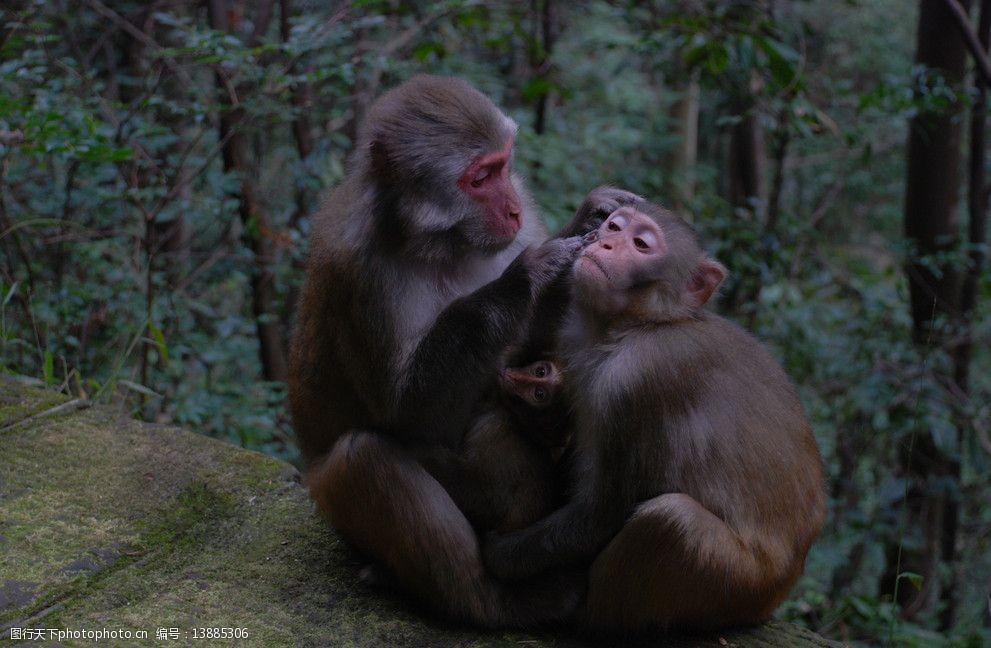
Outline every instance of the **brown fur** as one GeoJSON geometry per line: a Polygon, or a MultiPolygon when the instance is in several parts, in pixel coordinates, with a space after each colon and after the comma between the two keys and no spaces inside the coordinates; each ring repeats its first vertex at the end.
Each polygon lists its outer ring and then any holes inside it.
{"type": "Polygon", "coordinates": [[[563,486],[558,463],[568,440],[568,405],[561,382],[561,373],[553,363],[541,360],[520,368],[508,367],[501,372],[498,393],[492,396],[474,422],[465,439],[461,450],[456,453],[436,448],[422,449],[417,458],[444,487],[475,528],[483,531],[494,530],[504,532],[525,527],[557,508],[563,501],[563,486]],[[533,394],[539,389],[543,397],[538,401],[533,394]]]}
{"type": "MultiPolygon", "coordinates": [[[[511,145],[516,126],[483,95],[462,80],[420,75],[384,95],[371,107],[342,185],[332,192],[314,221],[309,261],[290,356],[290,402],[299,444],[308,468],[306,481],[320,512],[357,548],[394,573],[402,587],[441,613],[485,625],[529,625],[561,617],[576,606],[579,587],[559,587],[556,577],[509,588],[490,578],[481,565],[476,534],[451,496],[473,487],[478,472],[458,473],[455,462],[437,458],[462,454],[466,431],[486,432],[490,425],[478,416],[481,404],[493,388],[504,350],[523,339],[539,295],[571,266],[579,241],[552,240],[536,247],[547,236],[519,179],[511,173],[511,145]],[[459,474],[444,488],[436,479],[459,474]]],[[[527,505],[509,515],[533,517],[538,496],[533,494],[527,505]]]]}
{"type": "Polygon", "coordinates": [[[644,204],[616,211],[598,230],[598,240],[586,249],[575,267],[576,299],[563,331],[560,352],[573,409],[574,435],[573,497],[564,507],[524,530],[493,537],[484,547],[487,563],[500,577],[523,577],[569,562],[593,560],[584,617],[592,627],[630,632],[687,625],[703,629],[756,622],[768,618],[802,572],[805,556],[824,519],[823,473],[818,450],[794,388],[776,361],[755,338],[727,320],[701,309],[726,272],[703,253],[696,235],[685,222],[655,206],[644,204]],[[635,240],[657,243],[647,252],[636,247],[635,240]]]}

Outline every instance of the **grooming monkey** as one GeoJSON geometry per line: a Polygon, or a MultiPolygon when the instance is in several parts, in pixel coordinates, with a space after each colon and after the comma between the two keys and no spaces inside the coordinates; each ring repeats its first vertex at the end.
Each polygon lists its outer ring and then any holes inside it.
{"type": "MultiPolygon", "coordinates": [[[[460,79],[418,76],[378,98],[359,131],[347,176],[314,219],[309,261],[290,353],[290,404],[299,444],[307,467],[306,482],[320,511],[346,539],[392,572],[403,588],[447,615],[486,625],[527,625],[560,618],[576,605],[573,591],[536,583],[507,587],[492,579],[482,565],[476,533],[450,496],[460,484],[441,485],[416,457],[436,451],[459,452],[499,371],[503,351],[525,338],[540,295],[568,270],[581,245],[576,237],[548,240],[521,182],[511,171],[516,125],[477,90],[460,79]]],[[[630,200],[631,194],[611,189],[582,208],[566,232],[580,233],[584,221],[601,211],[600,205],[630,200]]]]}

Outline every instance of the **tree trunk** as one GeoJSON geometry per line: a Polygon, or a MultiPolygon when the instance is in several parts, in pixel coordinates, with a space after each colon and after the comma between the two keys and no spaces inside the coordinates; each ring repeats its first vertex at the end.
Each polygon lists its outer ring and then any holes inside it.
{"type": "Polygon", "coordinates": [[[755,211],[754,203],[763,199],[764,195],[763,191],[765,171],[765,155],[763,135],[749,85],[734,102],[734,112],[740,119],[732,128],[730,136],[729,185],[729,199],[734,208],[742,208],[751,212],[755,211]]]}
{"type": "MultiPolygon", "coordinates": [[[[936,323],[959,314],[959,273],[952,263],[930,257],[954,250],[958,242],[957,208],[960,184],[961,102],[955,101],[943,108],[920,111],[909,123],[904,231],[913,248],[913,255],[906,264],[914,338],[919,345],[946,344],[945,338],[937,334],[936,323]]],[[[907,517],[904,534],[920,528],[925,539],[918,546],[902,537],[892,538],[886,550],[888,564],[881,585],[882,594],[893,595],[902,608],[902,615],[910,618],[927,607],[935,587],[937,557],[945,552],[949,530],[955,544],[956,508],[945,488],[935,493],[930,485],[935,479],[950,480],[960,471],[955,459],[944,456],[928,434],[920,431],[903,454],[900,471],[912,484],[909,497],[904,504],[907,517]],[[921,574],[925,581],[920,591],[903,581],[897,575],[906,571],[921,574]]],[[[939,73],[951,87],[960,89],[964,80],[966,55],[965,43],[952,13],[943,0],[921,0],[917,37],[916,62],[930,73],[939,73]]]]}
{"type": "MultiPolygon", "coordinates": [[[[273,230],[268,216],[260,207],[256,198],[247,156],[247,146],[244,136],[237,130],[245,116],[242,108],[232,106],[222,70],[218,67],[216,71],[216,80],[222,105],[219,132],[220,141],[226,141],[223,149],[224,171],[235,171],[241,179],[238,211],[244,227],[244,234],[254,254],[255,268],[251,281],[253,314],[256,321],[260,357],[264,378],[271,381],[285,381],[287,377],[287,365],[275,302],[274,272],[271,267],[275,260],[275,248],[272,238],[273,230]]],[[[225,0],[207,0],[210,27],[216,31],[229,32],[228,16],[225,0]]]]}
{"type": "Polygon", "coordinates": [[[761,198],[761,187],[764,175],[761,136],[759,127],[753,114],[747,114],[734,126],[731,134],[730,153],[731,178],[730,191],[730,202],[734,207],[754,211],[755,207],[754,203],[761,198]]]}
{"type": "Polygon", "coordinates": [[[778,114],[778,126],[773,137],[774,143],[773,150],[774,172],[768,199],[767,212],[765,227],[765,231],[771,233],[776,231],[779,219],[784,182],[786,158],[791,137],[790,130],[790,108],[786,105],[778,114]]]}
{"type": "MultiPolygon", "coordinates": [[[[294,84],[291,89],[291,100],[293,107],[297,111],[292,123],[293,134],[300,160],[305,161],[313,151],[314,145],[311,124],[306,112],[309,108],[311,103],[311,91],[308,83],[303,82],[294,84]]],[[[289,221],[289,228],[295,228],[306,215],[309,198],[305,189],[302,185],[297,185],[294,195],[296,205],[289,221]]],[[[291,0],[280,0],[280,37],[283,43],[287,43],[290,38],[290,32],[289,19],[292,14],[292,7],[291,0]]],[[[288,68],[288,74],[292,74],[295,70],[295,62],[288,68]]]]}
{"type": "MultiPolygon", "coordinates": [[[[534,32],[531,38],[531,69],[536,79],[545,79],[549,76],[550,68],[550,57],[555,39],[553,24],[553,0],[531,0],[531,11],[534,22],[534,32]]],[[[542,135],[546,129],[546,115],[549,96],[549,92],[541,90],[534,106],[534,130],[537,135],[542,135]]]]}
{"type": "Polygon", "coordinates": [[[693,199],[695,187],[695,168],[698,156],[698,133],[700,86],[696,75],[686,74],[682,84],[678,87],[679,97],[670,107],[668,115],[672,123],[677,142],[668,156],[667,165],[677,184],[669,188],[675,207],[683,216],[687,216],[685,206],[693,199]]]}
{"type": "MultiPolygon", "coordinates": [[[[156,295],[155,286],[155,275],[162,264],[159,255],[161,242],[158,236],[164,226],[142,205],[137,205],[145,221],[141,243],[147,263],[144,280],[146,333],[140,354],[139,383],[148,387],[150,380],[150,356],[156,348],[152,331],[156,324],[154,315],[156,295]]],[[[131,79],[145,79],[149,71],[149,64],[144,40],[129,32],[121,32],[120,36],[122,40],[120,47],[122,68],[131,79]]],[[[132,162],[120,163],[124,175],[132,189],[144,189],[153,182],[146,166],[137,158],[132,162]]],[[[154,22],[149,23],[149,10],[144,7],[124,17],[139,33],[151,36],[154,22]]],[[[135,83],[121,83],[117,89],[119,102],[130,105],[141,99],[140,85],[135,83]]],[[[138,394],[138,398],[144,406],[148,401],[146,394],[138,394]]],[[[148,416],[149,412],[145,411],[143,415],[148,416]]]]}
{"type": "MultiPolygon", "coordinates": [[[[920,343],[932,342],[933,324],[941,316],[956,315],[959,305],[959,273],[953,264],[942,262],[934,269],[921,262],[920,257],[951,251],[958,243],[957,209],[960,184],[961,102],[952,102],[947,108],[919,112],[910,122],[904,225],[906,238],[914,245],[916,256],[909,261],[907,268],[915,340],[920,343]]],[[[941,74],[949,84],[959,88],[965,76],[965,45],[952,15],[942,0],[921,0],[917,42],[916,63],[941,74]]]]}
{"type": "MultiPolygon", "coordinates": [[[[962,394],[969,395],[969,379],[973,332],[972,327],[973,315],[977,302],[977,285],[984,261],[983,245],[985,241],[988,203],[988,194],[986,178],[986,132],[987,82],[981,74],[974,73],[976,94],[971,109],[968,207],[969,211],[968,236],[968,266],[964,275],[960,298],[960,326],[957,332],[958,342],[953,350],[954,370],[954,381],[962,394]]],[[[954,595],[959,577],[957,562],[957,541],[960,511],[960,503],[956,490],[948,501],[944,517],[941,544],[942,561],[949,566],[949,579],[941,594],[942,610],[940,614],[940,629],[945,631],[952,627],[956,613],[957,602],[954,595]]],[[[987,52],[991,41],[991,0],[981,0],[978,36],[982,51],[987,52]]],[[[954,483],[959,484],[961,467],[959,458],[954,458],[949,466],[954,483]]],[[[961,415],[957,425],[958,447],[963,447],[963,431],[971,426],[961,415]]]]}

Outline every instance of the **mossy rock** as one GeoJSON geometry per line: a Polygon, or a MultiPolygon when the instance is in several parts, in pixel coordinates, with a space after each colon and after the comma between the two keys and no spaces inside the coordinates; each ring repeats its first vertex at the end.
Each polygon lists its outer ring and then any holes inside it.
{"type": "MultiPolygon", "coordinates": [[[[586,646],[581,637],[559,634],[490,633],[450,625],[425,613],[409,600],[371,590],[355,580],[361,563],[315,513],[293,467],[285,463],[177,428],[139,423],[115,408],[87,404],[0,379],[0,639],[22,639],[26,645],[38,645],[22,629],[129,632],[131,637],[104,638],[103,645],[390,646],[586,646]],[[196,633],[211,628],[244,629],[248,638],[201,640],[196,633]],[[175,630],[177,638],[156,640],[157,633],[175,630]]],[[[775,623],[759,628],[707,637],[662,637],[646,644],[656,646],[825,646],[836,645],[791,624],[775,623]]],[[[94,645],[91,638],[65,638],[45,633],[43,645],[94,645]]]]}

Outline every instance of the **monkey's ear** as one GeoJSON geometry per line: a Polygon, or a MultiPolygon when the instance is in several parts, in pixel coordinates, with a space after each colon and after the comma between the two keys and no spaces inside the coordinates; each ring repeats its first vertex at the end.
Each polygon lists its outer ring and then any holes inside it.
{"type": "Polygon", "coordinates": [[[728,273],[727,269],[720,263],[708,257],[702,257],[698,267],[689,282],[686,291],[689,305],[696,308],[703,306],[711,297],[728,273]]]}

